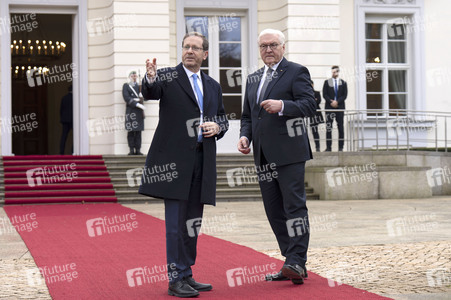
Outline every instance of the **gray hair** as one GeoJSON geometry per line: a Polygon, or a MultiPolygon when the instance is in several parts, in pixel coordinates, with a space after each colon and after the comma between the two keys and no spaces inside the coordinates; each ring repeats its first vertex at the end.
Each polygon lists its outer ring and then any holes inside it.
{"type": "Polygon", "coordinates": [[[285,43],[285,36],[280,30],[272,29],[263,29],[265,30],[261,31],[258,37],[257,41],[258,43],[260,42],[260,38],[264,35],[268,34],[277,35],[280,43],[282,45],[286,44],[285,43]]]}

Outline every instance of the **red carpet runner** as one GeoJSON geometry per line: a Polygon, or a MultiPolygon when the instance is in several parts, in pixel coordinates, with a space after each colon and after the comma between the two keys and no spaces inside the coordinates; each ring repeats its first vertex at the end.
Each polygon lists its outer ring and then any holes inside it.
{"type": "MultiPolygon", "coordinates": [[[[164,222],[151,216],[116,204],[85,204],[6,206],[5,211],[18,230],[44,276],[51,295],[53,299],[177,299],[167,295],[167,277],[165,258],[165,249],[164,222]]],[[[263,282],[264,273],[277,271],[281,268],[282,262],[248,248],[206,235],[201,235],[199,239],[197,264],[193,268],[196,280],[213,284],[213,291],[201,293],[200,299],[327,299],[387,299],[385,298],[344,284],[330,287],[328,280],[310,272],[305,284],[296,286],[289,282],[263,282]]],[[[39,282],[40,278],[36,270],[27,270],[28,283],[39,282]]]]}
{"type": "Polygon", "coordinates": [[[102,156],[88,155],[73,156],[69,155],[31,155],[29,156],[4,156],[3,160],[5,184],[5,204],[59,203],[74,202],[116,202],[115,192],[102,156]]]}

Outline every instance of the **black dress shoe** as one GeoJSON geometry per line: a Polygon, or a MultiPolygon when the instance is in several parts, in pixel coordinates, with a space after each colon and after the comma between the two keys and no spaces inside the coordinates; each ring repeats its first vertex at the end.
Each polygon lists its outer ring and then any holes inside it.
{"type": "Polygon", "coordinates": [[[127,154],[130,155],[135,155],[133,151],[131,151],[127,154]]]}
{"type": "Polygon", "coordinates": [[[213,285],[200,283],[196,282],[191,276],[186,278],[183,281],[194,289],[198,291],[208,291],[212,290],[212,286],[213,285]]]}
{"type": "Polygon", "coordinates": [[[139,151],[138,151],[134,154],[137,155],[145,155],[139,151]]]}
{"type": "Polygon", "coordinates": [[[184,281],[177,281],[177,282],[170,284],[169,283],[168,294],[169,295],[184,298],[197,297],[199,294],[199,292],[191,287],[191,286],[184,281]]]}
{"type": "Polygon", "coordinates": [[[308,275],[306,267],[305,266],[303,267],[304,271],[304,275],[305,275],[303,279],[292,279],[292,283],[295,284],[303,284],[305,279],[309,278],[308,277],[308,275]]]}
{"type": "Polygon", "coordinates": [[[294,284],[303,284],[304,282],[305,275],[304,271],[304,267],[301,266],[297,264],[295,265],[291,265],[287,264],[283,266],[282,270],[282,274],[287,277],[291,279],[294,284]]]}
{"type": "Polygon", "coordinates": [[[268,281],[282,281],[291,280],[287,277],[285,277],[282,273],[282,271],[277,272],[279,273],[273,274],[271,273],[266,275],[265,280],[268,281]]]}
{"type": "Polygon", "coordinates": [[[330,150],[329,148],[324,151],[325,152],[331,152],[331,148],[330,150]]]}

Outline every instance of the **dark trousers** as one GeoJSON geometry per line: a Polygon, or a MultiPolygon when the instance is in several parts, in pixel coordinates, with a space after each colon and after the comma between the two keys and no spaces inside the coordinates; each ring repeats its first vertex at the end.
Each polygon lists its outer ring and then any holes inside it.
{"type": "MultiPolygon", "coordinates": [[[[310,234],[309,230],[308,211],[306,204],[306,197],[304,181],[305,161],[284,166],[276,166],[277,178],[265,181],[259,181],[262,196],[267,217],[278,242],[281,253],[286,259],[285,264],[298,264],[305,267],[310,234]]],[[[262,151],[262,166],[268,165],[262,151]]],[[[263,166],[260,170],[267,170],[263,166]]]]}
{"type": "Polygon", "coordinates": [[[127,136],[128,144],[130,149],[131,149],[135,148],[137,152],[140,150],[141,146],[141,131],[128,131],[127,136]]]}
{"type": "Polygon", "coordinates": [[[326,135],[326,141],[327,149],[331,150],[332,146],[332,135],[333,121],[335,118],[335,120],[337,124],[339,136],[339,149],[342,150],[344,145],[344,112],[326,112],[326,125],[327,130],[326,135]]]}
{"type": "Polygon", "coordinates": [[[320,139],[318,129],[318,125],[311,125],[310,128],[311,126],[312,136],[313,134],[316,150],[319,150],[320,148],[320,139]]]}
{"type": "MultiPolygon", "coordinates": [[[[67,138],[70,132],[73,128],[73,123],[62,123],[63,128],[60,143],[60,154],[63,155],[65,151],[65,146],[67,138]]],[[[73,152],[73,145],[72,147],[72,154],[73,152]]]]}
{"type": "Polygon", "coordinates": [[[191,187],[188,201],[164,199],[165,209],[166,240],[168,272],[170,283],[174,283],[192,275],[191,268],[195,263],[197,252],[197,240],[203,214],[204,205],[200,202],[203,158],[203,152],[199,148],[196,152],[195,166],[191,183],[191,187]]]}

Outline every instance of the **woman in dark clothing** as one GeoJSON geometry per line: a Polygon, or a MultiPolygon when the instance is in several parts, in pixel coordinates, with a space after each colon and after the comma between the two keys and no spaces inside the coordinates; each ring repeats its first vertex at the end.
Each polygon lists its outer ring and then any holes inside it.
{"type": "MultiPolygon", "coordinates": [[[[314,117],[310,117],[310,125],[312,133],[312,134],[314,138],[316,148],[316,152],[320,152],[320,141],[318,129],[318,125],[325,122],[322,114],[321,111],[318,111],[320,108],[319,104],[321,103],[321,96],[319,91],[314,90],[314,94],[315,99],[316,101],[316,105],[317,111],[314,117]]],[[[313,89],[314,89],[314,83],[312,80],[311,82],[313,89]]]]}

